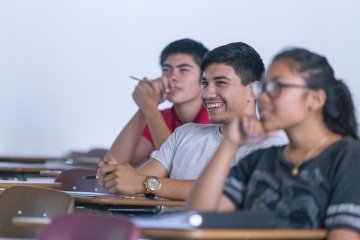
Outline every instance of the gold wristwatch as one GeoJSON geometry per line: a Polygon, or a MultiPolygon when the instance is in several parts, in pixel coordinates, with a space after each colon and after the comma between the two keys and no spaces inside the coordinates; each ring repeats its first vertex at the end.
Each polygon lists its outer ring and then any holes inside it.
{"type": "Polygon", "coordinates": [[[155,197],[155,193],[159,191],[161,187],[161,183],[158,177],[152,176],[147,176],[144,182],[145,192],[145,196],[149,198],[153,198],[155,197]]]}

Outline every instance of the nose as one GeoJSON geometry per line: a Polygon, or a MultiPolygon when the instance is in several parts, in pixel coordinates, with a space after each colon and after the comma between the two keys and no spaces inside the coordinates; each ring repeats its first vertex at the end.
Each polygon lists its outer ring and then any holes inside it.
{"type": "Polygon", "coordinates": [[[207,86],[203,86],[202,89],[202,98],[206,100],[209,99],[215,98],[217,95],[216,87],[212,84],[209,83],[207,86]]]}
{"type": "Polygon", "coordinates": [[[178,69],[174,69],[170,71],[168,76],[171,81],[177,81],[179,78],[179,74],[177,70],[178,69]]]}

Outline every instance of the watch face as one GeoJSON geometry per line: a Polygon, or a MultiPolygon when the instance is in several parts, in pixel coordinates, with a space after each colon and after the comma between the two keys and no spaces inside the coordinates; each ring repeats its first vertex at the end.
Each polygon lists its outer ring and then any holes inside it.
{"type": "Polygon", "coordinates": [[[149,178],[147,184],[149,190],[153,192],[154,192],[158,191],[160,186],[160,182],[155,178],[149,178]]]}

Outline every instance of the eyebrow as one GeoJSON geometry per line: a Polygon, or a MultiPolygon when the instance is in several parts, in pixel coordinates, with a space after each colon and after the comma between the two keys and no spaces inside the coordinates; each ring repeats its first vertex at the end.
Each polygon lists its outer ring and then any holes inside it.
{"type": "Polygon", "coordinates": [[[174,67],[178,68],[187,67],[191,68],[195,66],[188,64],[185,63],[174,66],[170,65],[171,64],[166,64],[166,63],[161,66],[163,67],[167,67],[171,68],[174,67]]]}
{"type": "Polygon", "coordinates": [[[216,80],[230,80],[228,77],[224,76],[217,76],[212,79],[216,80]]]}
{"type": "MultiPolygon", "coordinates": [[[[224,76],[217,76],[211,79],[215,80],[213,81],[226,80],[228,80],[226,81],[230,80],[228,77],[224,76]]],[[[203,76],[202,75],[201,80],[206,80],[207,81],[209,80],[205,77],[203,76]]]]}

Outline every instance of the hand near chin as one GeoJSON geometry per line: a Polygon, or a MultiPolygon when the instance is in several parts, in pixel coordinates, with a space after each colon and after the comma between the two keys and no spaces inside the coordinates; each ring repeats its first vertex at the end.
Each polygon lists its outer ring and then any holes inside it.
{"type": "Polygon", "coordinates": [[[167,78],[163,77],[162,77],[157,78],[152,80],[149,80],[145,78],[135,87],[133,94],[133,98],[140,109],[152,109],[157,107],[157,105],[166,100],[168,91],[169,91],[169,86],[167,78]]]}
{"type": "Polygon", "coordinates": [[[238,146],[245,145],[249,145],[256,144],[264,139],[267,135],[267,134],[261,122],[256,117],[243,115],[236,118],[231,121],[226,132],[225,137],[232,142],[238,146]]]}

